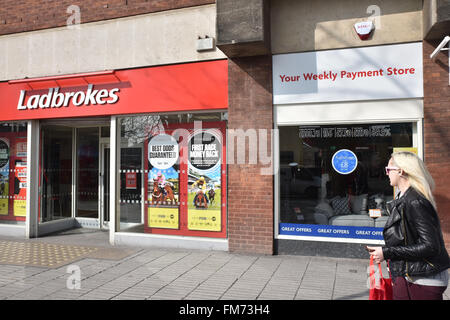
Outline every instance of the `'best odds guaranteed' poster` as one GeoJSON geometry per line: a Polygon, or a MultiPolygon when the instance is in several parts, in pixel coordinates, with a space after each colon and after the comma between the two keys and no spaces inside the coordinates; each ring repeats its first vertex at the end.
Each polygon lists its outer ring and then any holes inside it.
{"type": "Polygon", "coordinates": [[[179,152],[179,148],[178,143],[175,138],[167,134],[159,134],[150,138],[148,145],[148,204],[148,227],[154,228],[179,229],[179,166],[178,162],[179,152]]]}

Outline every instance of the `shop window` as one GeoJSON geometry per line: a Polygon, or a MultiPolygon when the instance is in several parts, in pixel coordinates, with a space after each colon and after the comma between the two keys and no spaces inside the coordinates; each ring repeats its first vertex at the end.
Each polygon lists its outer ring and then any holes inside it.
{"type": "Polygon", "coordinates": [[[126,117],[121,119],[120,146],[120,231],[160,234],[211,237],[226,237],[226,209],[225,205],[226,183],[225,145],[226,113],[208,113],[126,117]]]}
{"type": "Polygon", "coordinates": [[[409,148],[413,147],[412,136],[412,123],[389,123],[385,124],[365,124],[280,127],[280,158],[279,191],[280,197],[279,234],[291,235],[375,239],[382,239],[381,229],[387,221],[386,202],[392,200],[394,192],[384,172],[384,168],[395,148],[409,148]]]}
{"type": "Polygon", "coordinates": [[[10,123],[0,123],[0,223],[15,223],[22,224],[26,218],[26,197],[27,169],[27,124],[22,122],[14,122],[10,123]]]}

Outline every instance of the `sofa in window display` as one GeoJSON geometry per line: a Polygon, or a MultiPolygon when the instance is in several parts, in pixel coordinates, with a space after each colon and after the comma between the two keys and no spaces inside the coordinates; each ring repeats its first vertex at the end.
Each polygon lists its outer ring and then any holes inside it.
{"type": "Polygon", "coordinates": [[[330,199],[324,199],[314,208],[314,219],[316,224],[326,225],[345,226],[370,227],[376,227],[383,228],[387,220],[387,212],[385,206],[386,202],[392,199],[392,196],[385,196],[382,194],[376,194],[369,196],[368,194],[356,195],[347,195],[344,197],[337,196],[330,199]],[[382,216],[378,218],[371,218],[369,215],[369,209],[380,209],[382,216]]]}

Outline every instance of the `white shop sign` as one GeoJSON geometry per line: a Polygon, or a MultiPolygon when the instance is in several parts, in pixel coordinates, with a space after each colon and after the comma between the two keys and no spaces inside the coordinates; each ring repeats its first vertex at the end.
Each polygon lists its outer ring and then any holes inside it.
{"type": "Polygon", "coordinates": [[[422,43],[410,43],[404,44],[334,50],[300,53],[273,55],[273,88],[274,104],[346,101],[415,98],[423,97],[422,43]]]}

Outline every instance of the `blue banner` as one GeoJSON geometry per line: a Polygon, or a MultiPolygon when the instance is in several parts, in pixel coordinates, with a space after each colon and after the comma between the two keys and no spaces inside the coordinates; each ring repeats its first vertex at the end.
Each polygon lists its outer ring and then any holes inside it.
{"type": "Polygon", "coordinates": [[[383,228],[369,227],[341,226],[324,225],[306,224],[301,224],[279,223],[279,234],[282,235],[305,236],[327,237],[334,238],[352,238],[356,239],[379,240],[383,240],[383,228]]]}

